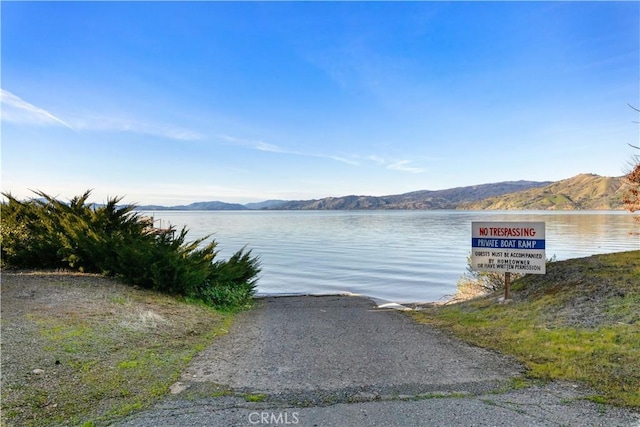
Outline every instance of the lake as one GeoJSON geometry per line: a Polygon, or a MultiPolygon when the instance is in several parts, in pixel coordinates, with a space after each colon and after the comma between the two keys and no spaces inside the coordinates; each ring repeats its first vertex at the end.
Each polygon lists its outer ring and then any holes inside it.
{"type": "Polygon", "coordinates": [[[155,218],[157,226],[174,225],[179,231],[184,225],[189,229],[188,240],[194,240],[210,233],[218,244],[221,258],[225,259],[245,245],[260,257],[262,269],[257,288],[259,294],[320,294],[353,293],[393,302],[420,302],[442,300],[455,293],[457,281],[465,272],[471,249],[471,221],[542,221],[546,223],[546,257],[560,260],[597,254],[640,249],[640,238],[628,233],[637,228],[630,213],[623,211],[564,212],[530,211],[412,211],[165,211],[143,212],[155,218]]]}

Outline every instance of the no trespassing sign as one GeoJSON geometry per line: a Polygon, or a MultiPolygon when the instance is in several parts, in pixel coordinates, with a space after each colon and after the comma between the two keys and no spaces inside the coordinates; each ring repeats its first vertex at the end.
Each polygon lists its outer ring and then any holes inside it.
{"type": "Polygon", "coordinates": [[[545,222],[472,222],[472,245],[471,268],[476,271],[499,272],[509,272],[525,274],[545,274],[546,257],[545,252],[545,222]]]}

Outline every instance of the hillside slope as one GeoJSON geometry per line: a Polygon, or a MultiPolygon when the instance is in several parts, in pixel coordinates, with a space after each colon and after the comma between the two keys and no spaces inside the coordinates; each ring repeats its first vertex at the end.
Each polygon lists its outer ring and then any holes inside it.
{"type": "Polygon", "coordinates": [[[492,197],[480,201],[464,203],[459,206],[460,209],[475,210],[604,210],[623,209],[622,196],[626,188],[622,177],[606,177],[593,174],[581,174],[574,177],[559,181],[540,188],[533,188],[496,197],[492,197]]]}
{"type": "Polygon", "coordinates": [[[219,201],[208,201],[204,202],[195,202],[188,205],[180,205],[167,207],[158,205],[148,205],[138,206],[137,209],[146,211],[157,210],[187,210],[192,211],[199,210],[197,211],[230,210],[248,210],[249,208],[241,204],[231,203],[227,203],[219,201]]]}
{"type": "Polygon", "coordinates": [[[527,275],[513,282],[510,304],[500,304],[498,298],[502,296],[501,292],[455,304],[433,305],[411,314],[419,321],[432,324],[454,333],[468,342],[515,356],[528,367],[528,376],[534,378],[584,382],[599,392],[591,398],[597,402],[605,402],[640,408],[640,373],[638,335],[640,324],[640,314],[637,309],[640,302],[640,251],[635,250],[548,263],[546,275],[527,275]]]}
{"type": "Polygon", "coordinates": [[[454,209],[462,202],[476,201],[493,196],[498,196],[509,193],[532,188],[538,188],[552,183],[520,180],[453,188],[442,190],[423,190],[396,195],[380,196],[363,196],[353,195],[342,197],[329,197],[321,199],[309,200],[289,201],[269,206],[266,209],[289,210],[357,210],[380,209],[454,209]]]}
{"type": "Polygon", "coordinates": [[[154,205],[138,206],[138,210],[424,210],[447,209],[482,210],[613,210],[624,209],[621,199],[626,188],[622,177],[606,177],[593,174],[582,174],[558,182],[544,181],[509,181],[453,188],[441,190],[423,190],[395,195],[377,196],[354,195],[307,200],[271,200],[243,205],[216,201],[191,203],[193,204],[168,207],[154,205]]]}

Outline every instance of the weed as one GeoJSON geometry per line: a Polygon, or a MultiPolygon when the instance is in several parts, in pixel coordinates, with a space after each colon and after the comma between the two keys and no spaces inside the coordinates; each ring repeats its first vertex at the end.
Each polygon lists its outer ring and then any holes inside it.
{"type": "Polygon", "coordinates": [[[262,402],[266,400],[267,396],[268,395],[262,394],[252,394],[248,393],[244,395],[244,397],[245,401],[250,402],[262,402]]]}
{"type": "Polygon", "coordinates": [[[608,403],[608,399],[606,397],[599,395],[592,395],[585,397],[587,398],[585,399],[598,404],[606,404],[608,403]]]}

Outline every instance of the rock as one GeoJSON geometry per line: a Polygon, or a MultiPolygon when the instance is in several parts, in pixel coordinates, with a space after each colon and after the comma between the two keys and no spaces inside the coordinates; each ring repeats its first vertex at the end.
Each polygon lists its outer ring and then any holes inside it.
{"type": "Polygon", "coordinates": [[[44,373],[46,372],[42,369],[34,369],[34,370],[30,372],[37,375],[45,374],[44,373]]]}
{"type": "Polygon", "coordinates": [[[181,382],[177,382],[170,386],[170,393],[173,394],[178,394],[185,390],[186,390],[187,386],[183,383],[181,382]]]}

